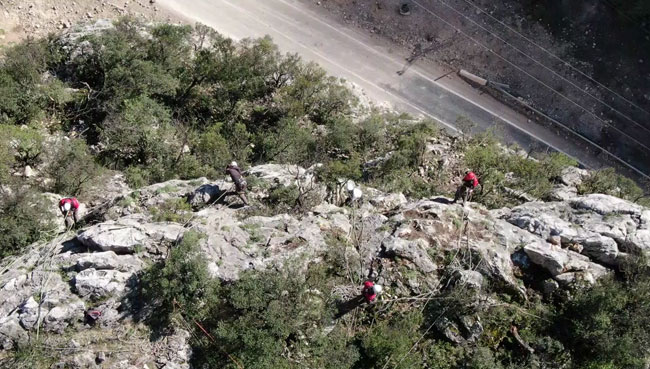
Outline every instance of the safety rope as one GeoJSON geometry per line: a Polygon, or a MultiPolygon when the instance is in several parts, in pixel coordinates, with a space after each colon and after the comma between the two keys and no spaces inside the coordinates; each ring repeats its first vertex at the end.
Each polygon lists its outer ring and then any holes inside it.
{"type": "MultiPolygon", "coordinates": [[[[441,312],[427,328],[406,353],[401,356],[399,361],[392,368],[397,368],[403,361],[417,346],[428,333],[435,325],[442,316],[447,312],[452,301],[451,300],[446,303],[441,312]]],[[[467,236],[467,244],[469,249],[469,236],[467,235],[469,226],[468,212],[464,203],[462,213],[463,226],[459,234],[457,244],[458,245],[457,250],[449,265],[455,262],[456,257],[460,251],[460,247],[463,235],[467,236]]],[[[467,281],[463,281],[460,289],[461,293],[467,286],[467,281]]],[[[385,369],[391,361],[390,356],[382,368],[385,369]]],[[[464,195],[468,203],[471,193],[464,195]]],[[[434,298],[426,298],[425,307],[429,301],[434,300],[434,298]]],[[[436,288],[440,287],[443,277],[436,288]]],[[[481,264],[478,263],[475,268],[477,269],[481,264]]],[[[446,268],[445,273],[448,271],[446,268]]]]}
{"type": "MultiPolygon", "coordinates": [[[[209,334],[207,330],[198,322],[192,318],[192,321],[200,330],[211,342],[215,344],[217,343],[213,336],[209,334]]],[[[215,346],[224,354],[240,369],[244,369],[244,366],[233,356],[224,350],[218,345],[215,346]]],[[[185,324],[186,329],[192,334],[191,325],[187,321],[181,312],[177,315],[182,319],[185,324]]],[[[176,312],[176,307],[183,311],[182,307],[175,299],[172,301],[174,309],[174,312],[176,312]]]]}
{"type": "MultiPolygon", "coordinates": [[[[46,262],[48,263],[47,268],[43,270],[48,272],[47,277],[40,287],[38,295],[39,296],[38,307],[38,311],[36,325],[36,340],[40,339],[39,338],[40,332],[40,328],[42,321],[42,307],[44,298],[45,290],[51,278],[52,274],[50,270],[54,256],[54,253],[58,245],[71,230],[74,225],[74,221],[71,225],[67,226],[66,231],[52,241],[51,242],[51,248],[47,251],[45,259],[42,264],[36,264],[35,269],[42,265],[46,262]]],[[[70,211],[65,213],[64,222],[67,225],[66,221],[70,215],[70,211]]]]}

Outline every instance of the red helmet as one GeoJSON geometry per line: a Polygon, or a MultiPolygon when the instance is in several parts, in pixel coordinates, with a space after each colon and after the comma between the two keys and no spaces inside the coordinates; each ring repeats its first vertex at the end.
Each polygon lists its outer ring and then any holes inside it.
{"type": "Polygon", "coordinates": [[[476,179],[476,176],[474,172],[468,171],[463,179],[465,181],[472,181],[476,179]]]}

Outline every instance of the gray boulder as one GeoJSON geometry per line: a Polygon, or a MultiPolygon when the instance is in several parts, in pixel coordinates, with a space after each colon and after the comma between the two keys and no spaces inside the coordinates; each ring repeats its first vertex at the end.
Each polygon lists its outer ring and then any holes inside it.
{"type": "Polygon", "coordinates": [[[428,245],[425,241],[420,239],[412,241],[392,236],[386,239],[382,244],[382,248],[385,254],[392,257],[396,257],[409,260],[415,265],[420,272],[425,273],[431,273],[437,271],[437,266],[430,258],[426,250],[428,245]]]}
{"type": "Polygon", "coordinates": [[[618,243],[612,236],[622,241],[625,239],[626,227],[612,227],[600,215],[581,212],[576,210],[565,203],[550,203],[534,202],[515,207],[506,217],[507,221],[545,240],[549,241],[559,238],[561,245],[568,245],[577,244],[581,246],[584,254],[601,263],[608,265],[618,265],[621,254],[618,243]]]}
{"type": "Polygon", "coordinates": [[[452,275],[454,287],[466,288],[470,289],[479,290],[483,287],[484,283],[484,278],[482,274],[477,271],[471,270],[456,270],[452,275]]]}
{"type": "Polygon", "coordinates": [[[106,297],[117,296],[124,292],[126,288],[126,282],[131,277],[132,273],[125,273],[114,270],[96,270],[91,268],[78,273],[74,278],[74,284],[76,292],[80,297],[85,298],[96,299],[106,297]]]}
{"type": "Polygon", "coordinates": [[[140,270],[143,266],[143,262],[138,257],[131,255],[122,255],[118,256],[114,251],[106,251],[104,252],[98,252],[86,254],[81,257],[76,261],[75,268],[78,271],[82,271],[91,268],[97,270],[112,270],[112,269],[124,272],[131,272],[140,270]]]}
{"type": "Polygon", "coordinates": [[[575,167],[568,167],[563,169],[561,173],[560,180],[564,185],[569,186],[575,187],[580,186],[585,178],[589,175],[589,171],[575,167]]]}
{"type": "Polygon", "coordinates": [[[577,198],[570,202],[571,206],[576,209],[593,212],[603,215],[616,214],[627,214],[640,216],[644,209],[639,205],[630,202],[613,196],[601,194],[591,194],[577,198]]]}
{"type": "Polygon", "coordinates": [[[407,200],[405,196],[401,193],[393,193],[391,194],[386,194],[370,198],[369,202],[379,210],[389,210],[397,208],[406,204],[407,200]]]}
{"type": "Polygon", "coordinates": [[[4,350],[9,350],[28,342],[29,338],[28,333],[21,327],[18,318],[15,314],[0,319],[0,347],[4,350]]]}
{"type": "Polygon", "coordinates": [[[182,225],[173,223],[147,223],[144,219],[136,217],[126,217],[116,221],[111,221],[93,226],[80,233],[77,238],[84,246],[98,249],[104,251],[112,251],[118,254],[128,254],[135,253],[138,247],[154,244],[161,242],[172,242],[178,239],[186,230],[182,225]]]}
{"type": "Polygon", "coordinates": [[[275,164],[266,164],[253,167],[246,171],[246,174],[250,176],[254,176],[266,181],[279,184],[285,186],[289,186],[294,185],[301,181],[305,183],[314,183],[314,178],[313,174],[301,167],[293,165],[275,164]]]}
{"type": "Polygon", "coordinates": [[[222,196],[228,189],[222,184],[203,184],[192,192],[188,197],[188,201],[191,206],[196,209],[206,205],[214,202],[222,196]]]}
{"type": "Polygon", "coordinates": [[[538,265],[547,270],[558,282],[562,281],[566,281],[566,277],[557,277],[566,273],[579,273],[585,277],[588,281],[594,281],[608,274],[608,270],[604,267],[598,264],[592,262],[585,256],[547,243],[539,242],[530,244],[524,247],[524,251],[533,263],[538,265]]]}

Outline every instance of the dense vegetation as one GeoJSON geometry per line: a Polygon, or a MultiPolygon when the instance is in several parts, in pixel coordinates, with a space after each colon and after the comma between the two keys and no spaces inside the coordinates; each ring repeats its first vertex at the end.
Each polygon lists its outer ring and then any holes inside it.
{"type": "MultiPolygon", "coordinates": [[[[132,20],[121,20],[112,29],[75,39],[54,37],[28,41],[5,51],[0,67],[0,257],[19,252],[24,247],[51,234],[49,204],[39,192],[49,191],[83,198],[108,170],[122,170],[133,188],[174,178],[220,177],[225,164],[234,159],[244,165],[273,162],[311,166],[319,162],[318,177],[333,192],[344,178],[414,197],[451,194],[465,168],[472,168],[481,178],[482,187],[473,199],[493,208],[521,203],[519,192],[545,200],[563,168],[577,163],[559,154],[539,155],[535,159],[505,151],[492,133],[449,139],[458,160],[449,166],[426,146],[444,134],[431,122],[395,114],[363,111],[342,81],[329,77],[316,65],[302,62],[296,55],[282,55],[268,38],[236,43],[203,26],[160,25],[147,29],[132,20]],[[49,177],[22,178],[18,176],[28,165],[49,177]]],[[[495,288],[488,292],[501,304],[475,305],[468,291],[451,289],[434,299],[359,310],[336,325],[332,321],[339,307],[328,288],[345,280],[345,272],[337,261],[336,238],[327,261],[311,265],[305,281],[287,270],[247,272],[235,283],[222,283],[209,278],[205,262],[196,253],[202,235],[188,231],[165,261],[152,265],[142,276],[142,301],[157,312],[146,320],[155,331],[181,327],[193,331],[194,361],[197,367],[268,368],[298,367],[331,368],[592,368],[644,368],[643,357],[647,356],[650,276],[646,267],[629,268],[622,277],[573,295],[544,298],[533,293],[530,301],[520,302],[495,288]],[[457,320],[464,311],[480,317],[487,332],[476,342],[458,346],[448,342],[430,328],[441,319],[457,320]],[[521,349],[509,332],[516,325],[522,337],[533,347],[534,353],[521,349]]],[[[644,199],[640,187],[609,170],[602,170],[582,185],[580,192],[606,192],[635,201],[644,199]]],[[[272,187],[264,205],[272,212],[292,211],[310,202],[299,187],[272,187]]],[[[155,220],[185,222],[191,209],[185,202],[170,200],[152,212],[155,220]]]]}
{"type": "Polygon", "coordinates": [[[332,286],[345,283],[346,273],[344,266],[333,259],[312,264],[305,279],[301,279],[288,269],[280,272],[262,271],[245,272],[237,282],[225,283],[208,278],[206,262],[195,253],[201,235],[189,232],[166,261],[154,265],[142,275],[144,301],[156,307],[149,322],[154,330],[167,329],[171,320],[177,327],[193,330],[193,363],[196,367],[267,368],[311,367],[318,368],[443,368],[447,369],[550,368],[608,369],[613,368],[645,368],[650,336],[650,267],[638,261],[623,268],[622,278],[611,278],[590,289],[574,291],[572,296],[560,293],[544,297],[532,292],[528,301],[518,302],[498,293],[497,289],[488,292],[497,303],[477,303],[475,292],[461,287],[444,290],[442,294],[425,301],[410,301],[355,309],[335,324],[333,318],[342,304],[332,296],[332,286]],[[477,316],[486,330],[476,342],[459,345],[451,344],[431,327],[442,319],[455,320],[467,314],[477,316]],[[519,334],[533,352],[523,348],[512,335],[511,327],[517,327],[519,334]]]}

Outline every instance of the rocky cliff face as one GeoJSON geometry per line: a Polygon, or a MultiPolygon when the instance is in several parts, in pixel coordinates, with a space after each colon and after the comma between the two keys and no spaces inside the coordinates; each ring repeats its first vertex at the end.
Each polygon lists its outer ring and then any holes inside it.
{"type": "MultiPolygon", "coordinates": [[[[46,343],[61,350],[59,367],[148,368],[188,368],[191,351],[188,344],[189,332],[176,329],[166,337],[150,340],[147,328],[138,321],[131,297],[138,284],[138,273],[155,261],[165,258],[170,248],[189,228],[204,233],[201,248],[212,275],[223,280],[235,280],[243,270],[288,267],[300,274],[310,263],[321,263],[334,246],[331,239],[338,238],[346,241],[342,254],[354,279],[373,278],[385,286],[385,296],[408,297],[462,285],[480,292],[488,284],[499,284],[516,299],[527,299],[526,287],[549,293],[591,284],[615,269],[631,252],[650,249],[650,209],[607,195],[572,196],[557,202],[529,202],[511,209],[488,210],[477,204],[458,205],[443,197],[408,201],[402,194],[388,194],[365,188],[363,201],[351,207],[341,207],[324,202],[299,215],[277,214],[270,216],[254,215],[255,209],[238,209],[236,196],[222,196],[232,185],[223,181],[209,182],[205,178],[189,181],[171,181],[123,193],[88,211],[86,219],[91,223],[76,234],[62,233],[50,242],[34,245],[23,255],[3,262],[0,277],[0,346],[4,351],[25,343],[39,335],[47,337],[46,343]],[[190,203],[175,222],[160,221],[160,209],[170,203],[190,203]]],[[[249,170],[253,198],[263,198],[269,186],[311,182],[318,194],[326,190],[314,182],[311,171],[278,165],[262,165],[249,170]]],[[[436,327],[454,342],[470,341],[481,334],[480,323],[467,318],[468,336],[460,337],[453,328],[454,323],[441,321],[436,327]]],[[[358,285],[341,286],[341,298],[357,290],[358,285]]],[[[567,178],[561,191],[570,192],[575,182],[567,178]]]]}

